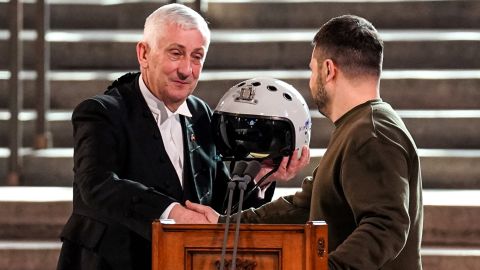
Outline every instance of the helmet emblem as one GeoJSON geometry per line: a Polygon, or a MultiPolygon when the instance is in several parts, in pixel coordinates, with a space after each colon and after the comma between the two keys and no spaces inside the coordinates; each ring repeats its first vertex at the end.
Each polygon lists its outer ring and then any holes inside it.
{"type": "Polygon", "coordinates": [[[245,85],[246,86],[241,87],[240,91],[239,96],[235,98],[235,101],[240,102],[255,104],[257,103],[257,100],[253,99],[255,98],[255,89],[253,85],[249,84],[245,85]]]}

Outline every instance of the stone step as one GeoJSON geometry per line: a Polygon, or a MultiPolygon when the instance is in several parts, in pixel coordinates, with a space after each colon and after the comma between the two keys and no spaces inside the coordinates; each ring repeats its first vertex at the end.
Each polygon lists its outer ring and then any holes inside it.
{"type": "Polygon", "coordinates": [[[0,227],[0,239],[58,239],[60,231],[65,224],[72,210],[72,188],[68,187],[0,187],[0,202],[1,206],[0,211],[0,227]]]}
{"type": "MultiPolygon", "coordinates": [[[[315,29],[271,30],[229,30],[213,30],[212,41],[205,64],[205,69],[307,69],[312,50],[311,41],[315,33],[315,29]]],[[[385,42],[384,68],[389,69],[476,69],[480,68],[480,53],[477,49],[480,45],[480,30],[457,30],[379,30],[385,42]]],[[[51,31],[46,35],[51,44],[51,69],[109,69],[134,70],[139,69],[135,51],[135,45],[141,38],[141,32],[132,30],[76,31],[51,31]]],[[[24,68],[31,70],[34,66],[34,45],[35,33],[31,31],[25,31],[23,35],[25,40],[24,68]]],[[[6,69],[8,65],[8,31],[0,31],[0,69],[6,69]]]]}
{"type": "MultiPolygon", "coordinates": [[[[462,0],[438,1],[434,0],[420,1],[416,0],[396,1],[335,1],[315,0],[311,1],[283,0],[272,1],[266,0],[234,1],[228,0],[208,0],[207,18],[212,28],[255,28],[259,27],[274,28],[316,28],[332,17],[344,14],[355,14],[367,18],[380,28],[478,28],[477,14],[480,9],[480,2],[473,0],[462,0]],[[387,11],[389,16],[384,16],[387,11]]],[[[52,29],[141,29],[146,16],[165,2],[160,0],[141,1],[135,0],[98,0],[79,1],[71,0],[50,0],[51,24],[52,29]]],[[[35,24],[35,9],[33,1],[25,1],[25,20],[24,24],[26,28],[33,28],[35,24]]],[[[7,4],[3,0],[0,4],[0,28],[7,28],[8,16],[7,4]]],[[[181,1],[190,6],[192,1],[181,1]]]]}
{"type": "Polygon", "coordinates": [[[0,270],[55,270],[60,252],[61,245],[60,241],[46,241],[18,240],[0,240],[0,270]]]}
{"type": "MultiPolygon", "coordinates": [[[[32,186],[72,186],[73,182],[73,148],[52,148],[43,150],[21,149],[20,154],[22,161],[23,168],[22,181],[21,185],[32,186]]],[[[10,155],[10,151],[5,148],[0,148],[0,186],[5,185],[5,181],[7,173],[8,158],[10,155]]]]}
{"type": "MultiPolygon", "coordinates": [[[[397,109],[480,109],[480,70],[387,70],[382,72],[381,90],[382,98],[397,109]]],[[[250,78],[266,76],[281,79],[291,84],[299,90],[311,108],[315,108],[309,90],[310,70],[237,70],[231,71],[206,69],[203,72],[197,88],[194,94],[205,100],[214,109],[219,100],[228,89],[239,82],[250,78]]],[[[51,87],[51,109],[72,109],[84,99],[103,92],[109,84],[128,71],[97,70],[81,71],[54,70],[49,72],[48,76],[51,87]]],[[[21,75],[24,87],[24,108],[31,108],[35,107],[35,83],[36,73],[32,71],[23,71],[21,75]]],[[[0,108],[8,108],[8,80],[11,74],[5,70],[0,70],[0,108]]]]}
{"type": "MultiPolygon", "coordinates": [[[[421,163],[423,187],[427,189],[480,189],[480,150],[430,149],[419,149],[419,154],[421,163]]],[[[292,180],[281,185],[292,187],[300,186],[301,182],[305,177],[310,176],[318,164],[325,151],[325,148],[311,148],[311,159],[309,165],[303,170],[292,180]]]]}
{"type": "Polygon", "coordinates": [[[460,270],[471,270],[480,268],[480,249],[476,248],[466,247],[455,247],[451,248],[435,247],[425,247],[421,249],[422,261],[422,265],[424,270],[449,270],[453,269],[460,270]]]}
{"type": "MultiPolygon", "coordinates": [[[[414,139],[417,147],[422,148],[473,149],[480,149],[480,140],[479,136],[480,124],[480,110],[398,110],[399,114],[402,118],[414,139]]],[[[316,110],[311,110],[312,122],[312,136],[310,144],[311,148],[327,147],[333,127],[331,121],[324,117],[316,110]]]]}
{"type": "MultiPolygon", "coordinates": [[[[478,225],[480,222],[480,190],[436,190],[424,189],[423,193],[424,211],[424,225],[422,241],[422,245],[427,246],[467,246],[480,248],[480,228],[478,225]]],[[[274,199],[283,196],[293,194],[301,188],[277,188],[274,195],[274,199]]]]}
{"type": "MultiPolygon", "coordinates": [[[[403,119],[419,148],[474,149],[480,149],[480,141],[479,137],[480,123],[480,110],[398,110],[399,114],[403,119]]],[[[53,147],[73,147],[73,133],[71,121],[71,111],[64,111],[52,110],[47,114],[47,118],[52,138],[53,147]]],[[[327,146],[333,127],[331,121],[324,117],[316,110],[311,110],[312,124],[312,137],[310,146],[314,148],[323,147],[327,146]]],[[[34,139],[36,113],[30,110],[21,112],[19,118],[22,122],[23,134],[23,145],[27,147],[32,147],[34,139]]],[[[9,137],[8,136],[10,113],[5,110],[0,110],[0,146],[4,147],[8,146],[9,137]]]]}
{"type": "MultiPolygon", "coordinates": [[[[421,161],[423,184],[424,188],[431,189],[480,189],[480,150],[430,149],[420,149],[419,153],[421,161]]],[[[23,159],[23,175],[21,180],[21,184],[27,186],[72,186],[73,178],[73,148],[51,148],[53,149],[38,150],[24,149],[19,153],[23,159]]],[[[310,164],[293,179],[286,183],[282,183],[281,186],[292,187],[298,187],[305,176],[310,176],[313,171],[319,162],[325,151],[323,148],[312,148],[310,164]]],[[[7,163],[9,155],[9,150],[5,148],[0,148],[0,186],[5,185],[5,181],[7,170],[7,163]]]]}
{"type": "MultiPolygon", "coordinates": [[[[50,187],[0,187],[0,202],[2,217],[0,221],[0,239],[19,239],[52,240],[57,239],[61,229],[67,220],[71,212],[72,188],[50,187]],[[15,226],[19,226],[15,231],[11,228],[15,226]]],[[[423,238],[422,242],[424,246],[468,246],[480,248],[480,229],[478,225],[480,221],[480,190],[438,190],[424,189],[423,195],[425,215],[424,220],[423,238]]],[[[295,193],[300,188],[283,188],[279,187],[275,192],[274,198],[295,193]]]]}
{"type": "MultiPolygon", "coordinates": [[[[17,270],[42,270],[55,268],[61,245],[57,237],[61,229],[58,225],[66,221],[71,210],[72,188],[48,187],[0,187],[0,240],[0,269],[17,270]],[[49,231],[43,230],[46,224],[50,224],[49,231]],[[11,228],[18,224],[19,229],[12,231],[11,228]],[[51,207],[54,202],[56,207],[51,207]]],[[[424,190],[425,218],[424,223],[423,244],[422,253],[424,270],[444,270],[451,269],[464,270],[477,269],[480,264],[480,232],[478,227],[480,206],[480,190],[424,190]]],[[[293,193],[299,188],[277,188],[275,198],[293,193]]]]}
{"type": "Polygon", "coordinates": [[[393,1],[377,1],[373,0],[355,1],[344,1],[316,0],[311,1],[283,0],[272,1],[264,0],[237,1],[223,0],[209,0],[208,11],[208,18],[213,28],[254,28],[258,27],[269,28],[318,28],[330,18],[345,14],[353,14],[367,18],[378,28],[450,28],[454,27],[463,28],[478,28],[479,24],[477,19],[480,8],[480,2],[471,0],[467,1],[436,1],[432,0],[422,1],[415,0],[393,1]]]}
{"type": "MultiPolygon", "coordinates": [[[[142,29],[146,18],[149,14],[167,2],[167,0],[86,0],[79,1],[75,0],[48,0],[50,7],[50,25],[52,29],[142,29]]],[[[35,27],[35,6],[34,1],[26,0],[24,6],[24,27],[30,29],[35,27]]],[[[0,2],[0,28],[8,28],[8,8],[7,3],[0,2]]],[[[192,0],[182,0],[182,3],[191,6],[192,0]]]]}

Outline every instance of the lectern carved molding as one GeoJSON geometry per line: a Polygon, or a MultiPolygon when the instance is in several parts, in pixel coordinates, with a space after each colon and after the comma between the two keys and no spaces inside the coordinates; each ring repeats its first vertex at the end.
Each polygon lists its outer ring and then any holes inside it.
{"type": "MultiPolygon", "coordinates": [[[[257,265],[257,263],[256,261],[248,260],[243,260],[240,258],[236,260],[236,269],[239,270],[255,270],[257,265]]],[[[227,260],[225,263],[225,265],[226,269],[230,269],[232,264],[232,260],[227,260]]],[[[221,266],[220,259],[218,259],[215,263],[216,270],[220,270],[221,266]]]]}
{"type": "MultiPolygon", "coordinates": [[[[327,225],[323,222],[310,222],[304,225],[241,224],[236,265],[236,269],[241,270],[314,270],[327,270],[328,248],[328,242],[327,225]]],[[[152,270],[214,270],[219,269],[224,228],[224,224],[207,225],[165,224],[155,221],[152,225],[153,230],[152,237],[152,270]]],[[[233,235],[230,235],[227,242],[226,269],[231,269],[233,242],[233,235]]],[[[233,224],[231,230],[233,234],[233,224]]]]}

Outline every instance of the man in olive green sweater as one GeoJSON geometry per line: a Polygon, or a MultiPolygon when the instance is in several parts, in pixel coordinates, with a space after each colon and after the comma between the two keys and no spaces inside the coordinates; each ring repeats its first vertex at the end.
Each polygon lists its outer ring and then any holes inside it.
{"type": "MultiPolygon", "coordinates": [[[[392,270],[422,270],[420,251],[423,218],[422,189],[419,158],[415,144],[405,125],[389,104],[382,101],[379,92],[379,85],[383,55],[383,43],[373,25],[363,18],[348,15],[334,18],[321,27],[313,41],[314,47],[310,64],[311,72],[310,84],[311,93],[320,112],[332,121],[335,126],[326,152],[312,176],[304,180],[301,191],[294,195],[283,197],[259,208],[242,211],[243,223],[304,223],[309,220],[325,220],[329,226],[329,269],[392,270]]],[[[203,206],[188,204],[190,208],[205,214],[210,222],[222,222],[226,219],[203,206]]]]}

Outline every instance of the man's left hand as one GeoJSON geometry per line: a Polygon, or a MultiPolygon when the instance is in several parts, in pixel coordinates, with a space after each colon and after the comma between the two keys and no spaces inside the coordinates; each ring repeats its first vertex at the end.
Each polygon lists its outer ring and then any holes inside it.
{"type": "MultiPolygon", "coordinates": [[[[265,186],[274,181],[288,181],[295,177],[295,175],[307,165],[309,164],[310,158],[310,151],[307,145],[303,146],[300,158],[298,158],[298,149],[295,150],[291,157],[283,157],[281,162],[277,171],[267,178],[260,186],[265,186]],[[288,162],[291,158],[290,163],[288,162]]],[[[274,168],[271,160],[267,160],[262,162],[262,167],[260,171],[255,178],[255,180],[257,183],[260,179],[274,168]]]]}

